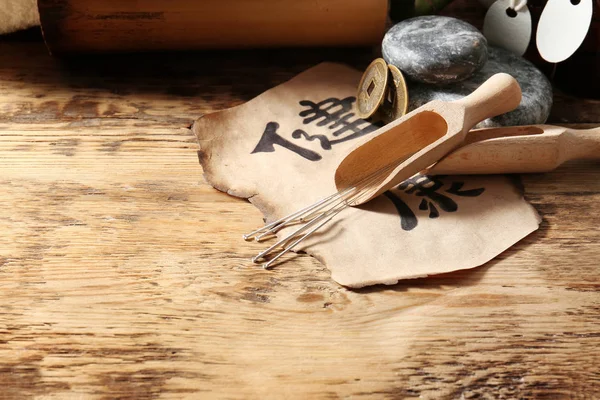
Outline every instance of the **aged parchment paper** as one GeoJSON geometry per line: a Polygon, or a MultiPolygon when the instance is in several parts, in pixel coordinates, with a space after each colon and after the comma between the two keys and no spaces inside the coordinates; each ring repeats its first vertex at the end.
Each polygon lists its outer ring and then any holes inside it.
{"type": "MultiPolygon", "coordinates": [[[[344,210],[329,224],[298,248],[316,257],[330,269],[334,280],[345,286],[360,287],[376,284],[394,284],[400,279],[414,278],[478,266],[490,260],[539,227],[540,217],[506,176],[455,176],[435,177],[417,176],[363,206],[344,210]]],[[[378,127],[357,118],[352,111],[360,72],[344,65],[323,63],[300,74],[291,80],[264,93],[243,105],[202,117],[192,126],[200,145],[199,156],[206,179],[214,187],[231,195],[249,199],[271,221],[295,211],[335,192],[333,179],[335,168],[353,145],[369,137],[378,127]]]]}

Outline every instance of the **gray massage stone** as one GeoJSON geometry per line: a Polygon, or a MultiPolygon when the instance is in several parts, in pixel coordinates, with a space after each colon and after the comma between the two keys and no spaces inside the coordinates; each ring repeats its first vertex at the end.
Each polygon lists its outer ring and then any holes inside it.
{"type": "Polygon", "coordinates": [[[522,101],[518,108],[506,114],[483,121],[476,127],[491,127],[541,124],[545,122],[549,116],[553,100],[553,92],[551,84],[542,72],[538,70],[535,66],[523,58],[503,49],[490,47],[488,61],[484,67],[468,80],[448,85],[442,87],[414,82],[408,82],[409,96],[409,111],[414,109],[433,100],[453,101],[461,98],[471,93],[491,76],[497,73],[502,72],[510,74],[519,82],[522,92],[522,101]]]}
{"type": "Polygon", "coordinates": [[[483,67],[487,59],[487,40],[476,28],[469,24],[454,18],[439,16],[424,16],[405,20],[392,27],[386,34],[383,40],[382,47],[383,58],[390,64],[397,66],[410,79],[421,82],[435,84],[443,84],[461,81],[467,79],[483,67]]]}

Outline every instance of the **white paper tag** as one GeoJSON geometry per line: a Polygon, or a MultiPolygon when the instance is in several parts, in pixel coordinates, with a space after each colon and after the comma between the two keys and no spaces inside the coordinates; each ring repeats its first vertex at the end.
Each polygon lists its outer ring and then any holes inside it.
{"type": "Polygon", "coordinates": [[[492,4],[487,12],[484,21],[483,32],[490,45],[500,47],[510,51],[520,56],[524,54],[530,42],[532,29],[531,15],[526,5],[514,6],[514,1],[508,0],[498,0],[492,4]]]}
{"type": "Polygon", "coordinates": [[[579,48],[586,36],[590,26],[593,12],[593,0],[548,0],[548,1],[541,15],[536,35],[537,47],[540,54],[547,62],[557,63],[563,61],[568,58],[579,48]]]}

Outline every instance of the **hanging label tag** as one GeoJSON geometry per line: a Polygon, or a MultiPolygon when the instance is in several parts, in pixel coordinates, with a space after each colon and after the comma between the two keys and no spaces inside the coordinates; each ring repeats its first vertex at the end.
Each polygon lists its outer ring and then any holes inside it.
{"type": "Polygon", "coordinates": [[[520,56],[524,54],[530,42],[532,29],[531,15],[526,5],[514,7],[514,1],[508,0],[498,0],[492,4],[487,12],[484,21],[483,32],[490,45],[500,47],[510,51],[520,56]]]}
{"type": "Polygon", "coordinates": [[[557,63],[563,61],[571,56],[580,46],[584,40],[590,27],[593,11],[593,0],[549,0],[543,10],[540,18],[536,36],[537,47],[540,54],[547,62],[557,63]]]}

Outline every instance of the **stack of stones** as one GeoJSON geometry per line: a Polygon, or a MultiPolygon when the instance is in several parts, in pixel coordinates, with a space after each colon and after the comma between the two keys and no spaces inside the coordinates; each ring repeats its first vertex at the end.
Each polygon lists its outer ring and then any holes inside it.
{"type": "Polygon", "coordinates": [[[520,106],[512,112],[483,121],[477,127],[489,127],[540,124],[547,120],[552,104],[552,86],[546,77],[532,64],[526,60],[503,49],[488,46],[486,39],[475,27],[457,19],[440,16],[425,16],[405,20],[394,26],[387,32],[383,40],[382,51],[384,59],[390,64],[397,66],[408,79],[409,99],[409,111],[433,100],[453,101],[468,95],[494,74],[502,72],[512,75],[521,85],[523,96],[520,106]]]}

